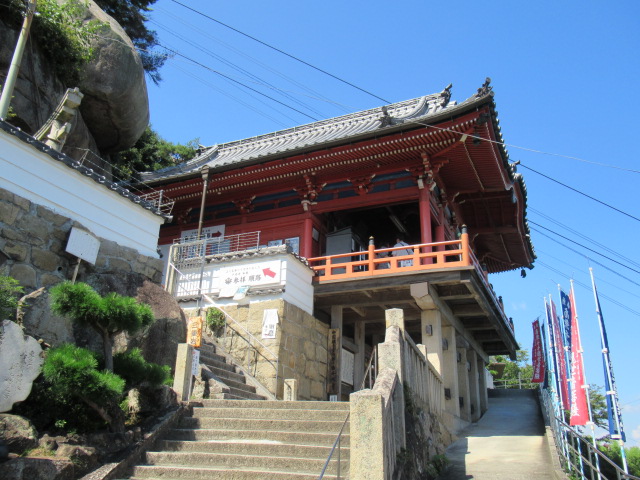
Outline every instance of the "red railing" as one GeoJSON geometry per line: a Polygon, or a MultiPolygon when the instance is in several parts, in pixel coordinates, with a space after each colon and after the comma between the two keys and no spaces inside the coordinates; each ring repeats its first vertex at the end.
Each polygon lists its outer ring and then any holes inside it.
{"type": "Polygon", "coordinates": [[[476,266],[480,273],[484,275],[470,249],[468,241],[468,234],[465,233],[457,240],[379,249],[371,241],[368,250],[308,259],[310,266],[316,273],[316,281],[322,282],[410,272],[418,271],[476,266]],[[413,253],[406,254],[407,249],[413,253]]]}

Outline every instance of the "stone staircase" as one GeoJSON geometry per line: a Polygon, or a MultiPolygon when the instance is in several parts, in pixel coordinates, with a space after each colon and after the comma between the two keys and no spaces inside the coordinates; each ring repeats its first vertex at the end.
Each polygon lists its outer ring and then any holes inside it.
{"type": "MultiPolygon", "coordinates": [[[[309,480],[318,478],[338,433],[349,411],[349,403],[328,402],[229,400],[212,400],[191,401],[192,414],[187,416],[156,445],[157,451],[146,452],[145,464],[134,467],[130,479],[197,480],[219,479],[224,480],[309,480]]],[[[341,479],[348,479],[349,463],[349,426],[347,422],[341,441],[341,479]]],[[[336,451],[324,479],[336,479],[337,455],[336,451]]]]}
{"type": "Polygon", "coordinates": [[[228,362],[225,356],[216,353],[216,346],[209,344],[203,344],[200,349],[200,364],[205,364],[219,380],[226,385],[222,393],[211,394],[211,398],[219,399],[258,400],[264,400],[265,397],[256,393],[256,387],[247,384],[245,375],[239,372],[238,367],[228,362]]]}

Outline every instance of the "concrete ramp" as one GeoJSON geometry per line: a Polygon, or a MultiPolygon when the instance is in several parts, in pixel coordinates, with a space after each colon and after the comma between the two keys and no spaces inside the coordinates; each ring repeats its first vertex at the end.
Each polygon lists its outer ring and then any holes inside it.
{"type": "Polygon", "coordinates": [[[486,480],[555,479],[550,451],[545,435],[545,429],[535,391],[527,390],[490,390],[489,409],[478,423],[471,425],[460,434],[460,438],[448,448],[446,454],[451,463],[446,471],[439,480],[464,480],[469,479],[486,480]]]}

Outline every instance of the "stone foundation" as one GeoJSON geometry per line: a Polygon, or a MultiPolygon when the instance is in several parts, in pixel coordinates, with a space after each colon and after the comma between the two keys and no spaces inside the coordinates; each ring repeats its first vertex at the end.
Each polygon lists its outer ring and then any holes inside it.
{"type": "MultiPolygon", "coordinates": [[[[245,368],[249,359],[249,372],[274,394],[277,390],[277,398],[283,398],[284,379],[296,379],[298,400],[323,400],[327,399],[326,388],[328,326],[303,310],[280,299],[252,303],[245,306],[225,306],[224,310],[236,321],[264,345],[256,344],[260,354],[256,354],[240,336],[248,337],[240,327],[230,321],[225,334],[224,330],[217,332],[219,344],[245,368]],[[263,314],[266,309],[273,309],[278,311],[279,322],[277,326],[275,339],[262,339],[263,314]],[[276,370],[272,364],[278,364],[278,381],[276,386],[276,370]],[[273,357],[265,351],[264,346],[275,355],[273,357]]],[[[194,311],[188,315],[196,315],[194,311]]]]}

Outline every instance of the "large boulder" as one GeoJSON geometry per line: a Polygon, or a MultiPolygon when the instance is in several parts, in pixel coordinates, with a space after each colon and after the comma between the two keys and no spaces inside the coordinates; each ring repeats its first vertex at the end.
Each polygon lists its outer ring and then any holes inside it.
{"type": "Polygon", "coordinates": [[[85,96],[80,109],[87,125],[101,151],[105,153],[120,151],[133,145],[142,134],[149,122],[149,110],[145,76],[141,60],[128,36],[116,21],[100,9],[93,1],[88,1],[85,21],[91,21],[95,19],[108,24],[110,28],[102,30],[93,42],[95,56],[85,69],[79,86],[85,96]]]}
{"type": "MultiPolygon", "coordinates": [[[[63,152],[77,159],[84,157],[87,163],[95,163],[94,167],[110,169],[97,155],[123,150],[133,145],[143,132],[149,121],[148,99],[144,72],[141,61],[130,40],[118,23],[100,9],[93,1],[88,0],[83,21],[99,20],[107,26],[101,30],[93,43],[95,55],[81,73],[80,85],[67,85],[71,87],[79,86],[84,96],[74,128],[68,137],[63,152]]],[[[23,58],[11,105],[17,117],[10,121],[31,134],[35,133],[45,122],[57,106],[66,89],[53,72],[52,66],[37,44],[30,41],[23,58]]],[[[4,83],[19,31],[0,20],[0,83],[4,83]]],[[[62,4],[68,0],[56,0],[62,4]]]]}
{"type": "Polygon", "coordinates": [[[0,328],[0,412],[10,411],[15,403],[25,400],[31,391],[33,382],[40,373],[43,362],[42,349],[39,343],[32,337],[24,335],[22,328],[14,322],[5,319],[0,328]]]}

